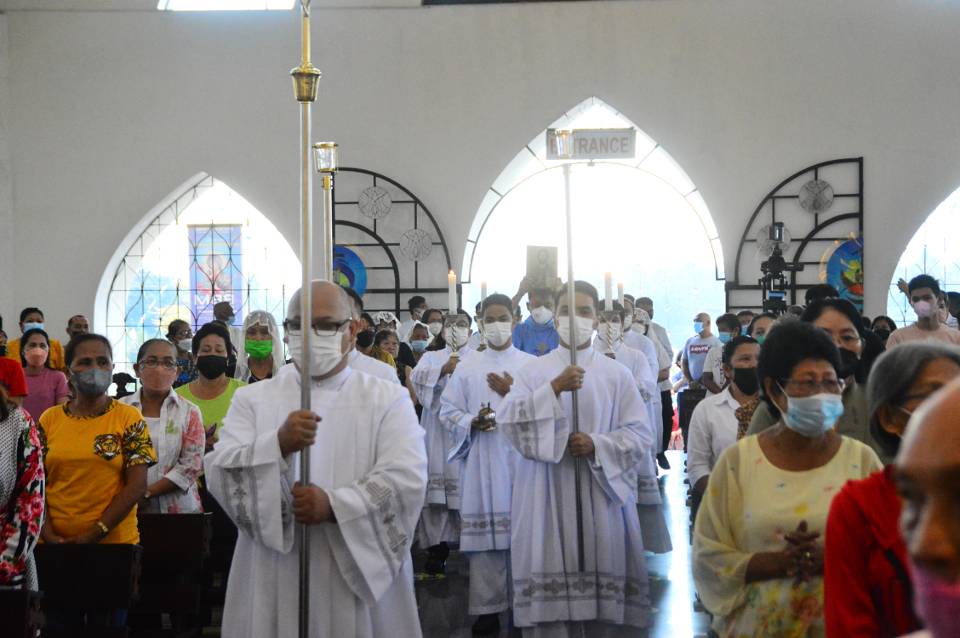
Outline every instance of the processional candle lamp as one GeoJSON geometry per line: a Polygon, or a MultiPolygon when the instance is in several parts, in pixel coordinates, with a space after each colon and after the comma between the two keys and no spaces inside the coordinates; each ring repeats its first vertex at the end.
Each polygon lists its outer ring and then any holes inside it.
{"type": "MultiPolygon", "coordinates": [[[[310,165],[312,126],[311,112],[312,104],[316,101],[321,72],[311,63],[310,0],[300,0],[301,12],[301,64],[291,70],[295,97],[300,107],[300,135],[299,154],[300,158],[301,268],[301,303],[300,307],[302,352],[307,354],[311,352],[312,281],[313,275],[313,195],[310,165]]],[[[309,636],[310,572],[310,535],[306,524],[302,524],[297,527],[299,546],[298,635],[302,638],[309,636]]],[[[324,219],[324,241],[321,247],[321,277],[329,280],[331,275],[333,246],[332,241],[327,241],[330,224],[324,219]]],[[[305,447],[299,454],[299,477],[301,485],[310,485],[310,449],[305,447]]],[[[305,381],[301,385],[300,408],[310,412],[312,384],[305,381]]],[[[300,366],[301,379],[308,381],[311,377],[310,356],[304,356],[300,366]]]]}

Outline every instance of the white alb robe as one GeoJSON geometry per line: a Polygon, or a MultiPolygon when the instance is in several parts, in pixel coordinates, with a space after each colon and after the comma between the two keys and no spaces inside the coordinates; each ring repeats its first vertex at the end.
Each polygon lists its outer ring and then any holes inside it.
{"type": "Polygon", "coordinates": [[[672,551],[672,544],[662,507],[662,500],[657,479],[658,469],[656,459],[662,434],[662,414],[660,396],[655,377],[650,377],[650,368],[644,354],[625,345],[618,340],[613,347],[615,360],[627,367],[636,382],[646,407],[654,443],[651,448],[648,460],[642,464],[638,471],[638,490],[637,495],[638,513],[640,517],[644,548],[648,551],[660,554],[672,551]]]}
{"type": "Polygon", "coordinates": [[[636,498],[638,470],[648,457],[653,443],[647,412],[635,383],[626,367],[589,348],[578,352],[578,365],[586,370],[582,389],[578,391],[580,430],[591,435],[595,449],[593,457],[581,457],[581,483],[584,541],[584,574],[578,573],[575,495],[575,462],[567,449],[571,428],[572,400],[569,391],[556,397],[550,383],[569,365],[569,351],[562,346],[521,369],[497,416],[505,434],[524,458],[518,466],[512,502],[511,564],[513,575],[515,624],[520,627],[560,628],[571,621],[587,621],[587,635],[592,635],[590,626],[607,624],[646,627],[649,615],[648,582],[636,498]]]}
{"type": "MultiPolygon", "coordinates": [[[[624,342],[628,347],[641,351],[648,360],[648,364],[653,371],[654,379],[658,378],[660,370],[670,368],[672,364],[672,356],[667,349],[654,334],[642,334],[643,327],[638,325],[636,328],[632,328],[624,333],[624,342]]],[[[655,453],[661,452],[663,428],[672,427],[672,423],[668,424],[664,423],[662,411],[662,397],[659,393],[654,398],[654,402],[657,413],[654,423],[659,431],[655,453]]],[[[660,383],[660,390],[663,391],[663,383],[660,383]]],[[[665,383],[669,386],[670,382],[668,378],[665,383]]]]}
{"type": "MultiPolygon", "coordinates": [[[[425,352],[412,372],[411,379],[416,396],[422,407],[420,422],[424,430],[428,464],[428,478],[426,498],[421,524],[418,528],[418,538],[422,547],[430,547],[443,541],[456,542],[459,537],[459,524],[456,513],[460,508],[460,476],[463,460],[448,461],[449,437],[439,418],[440,399],[449,379],[449,375],[441,375],[441,370],[454,352],[448,345],[444,350],[425,352]]],[[[458,367],[475,355],[475,351],[465,347],[460,349],[458,367]]]]}
{"type": "Polygon", "coordinates": [[[510,544],[512,484],[519,455],[499,428],[484,432],[472,430],[471,422],[487,403],[498,414],[503,397],[489,387],[487,377],[491,372],[502,376],[506,373],[515,378],[522,367],[535,360],[533,356],[511,346],[501,352],[488,347],[459,365],[447,384],[441,398],[440,418],[447,430],[450,443],[449,456],[450,460],[462,460],[460,515],[461,519],[460,550],[470,553],[470,582],[469,613],[476,615],[494,613],[509,608],[508,589],[508,552],[510,544]],[[498,554],[484,557],[475,557],[479,553],[498,554]]]}
{"type": "Polygon", "coordinates": [[[354,369],[397,385],[401,385],[400,384],[396,368],[375,358],[365,355],[356,350],[352,350],[348,355],[348,365],[354,369]]]}
{"type": "MultiPolygon", "coordinates": [[[[311,448],[311,482],[327,491],[337,521],[311,526],[310,637],[315,638],[398,636],[421,636],[412,578],[410,548],[426,485],[426,461],[423,436],[407,392],[401,388],[347,367],[332,378],[313,383],[312,410],[320,416],[317,441],[311,448]]],[[[208,488],[238,527],[239,534],[228,582],[222,633],[227,638],[294,638],[297,634],[299,540],[295,539],[291,488],[298,476],[299,454],[282,457],[276,433],[290,413],[300,408],[300,374],[293,365],[286,365],[272,378],[237,390],[215,448],[204,458],[208,488]]]]}

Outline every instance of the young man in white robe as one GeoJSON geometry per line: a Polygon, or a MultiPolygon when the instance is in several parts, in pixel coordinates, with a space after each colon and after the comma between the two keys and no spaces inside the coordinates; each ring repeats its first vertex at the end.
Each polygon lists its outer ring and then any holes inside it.
{"type": "Polygon", "coordinates": [[[425,352],[412,372],[410,381],[422,409],[420,422],[424,430],[428,464],[428,480],[426,498],[417,530],[417,539],[420,547],[427,551],[428,557],[421,577],[440,578],[445,574],[445,561],[449,554],[449,544],[459,542],[460,476],[462,460],[448,461],[449,436],[439,418],[442,394],[450,377],[459,365],[475,354],[467,345],[470,335],[470,320],[467,314],[447,315],[444,321],[443,336],[444,348],[425,352]]]}
{"type": "Polygon", "coordinates": [[[341,288],[329,282],[314,281],[311,318],[301,320],[299,291],[290,302],[285,328],[294,364],[282,367],[273,378],[236,391],[217,444],[204,460],[208,488],[238,527],[239,533],[228,583],[222,631],[229,638],[293,638],[298,635],[299,541],[296,524],[304,524],[310,537],[309,637],[313,638],[421,636],[413,584],[410,548],[426,485],[426,460],[422,432],[405,389],[349,368],[346,355],[360,323],[351,320],[350,302],[341,288]],[[301,363],[310,357],[311,411],[300,410],[301,363]],[[311,458],[311,485],[299,485],[299,451],[306,450],[311,458]],[[313,330],[311,352],[304,354],[300,335],[303,328],[313,330]]]}
{"type": "Polygon", "coordinates": [[[460,550],[467,554],[470,566],[468,614],[479,616],[473,627],[474,636],[500,632],[499,613],[510,607],[509,559],[512,486],[518,455],[496,424],[496,414],[520,369],[537,358],[512,346],[512,332],[515,325],[512,300],[503,294],[492,294],[483,301],[478,319],[486,336],[486,348],[458,366],[448,382],[441,398],[440,418],[448,430],[450,443],[449,458],[464,462],[461,477],[461,519],[460,550]]]}
{"type": "Polygon", "coordinates": [[[649,457],[653,442],[646,409],[634,380],[626,367],[592,349],[590,340],[597,325],[597,290],[586,282],[575,282],[575,335],[571,335],[566,289],[557,294],[560,347],[521,369],[498,414],[500,428],[522,456],[514,485],[512,508],[511,563],[514,594],[514,621],[526,637],[633,636],[649,622],[648,579],[636,502],[638,470],[649,457]],[[583,540],[582,573],[579,566],[575,485],[577,464],[580,472],[583,540]],[[580,432],[573,431],[571,390],[578,392],[580,432]],[[569,343],[577,344],[577,366],[570,365],[569,343]]]}
{"type": "Polygon", "coordinates": [[[617,302],[612,301],[613,311],[602,311],[594,344],[596,350],[624,365],[631,372],[646,407],[654,444],[648,464],[643,462],[639,471],[637,501],[645,550],[660,554],[672,551],[672,545],[662,506],[663,501],[659,488],[656,455],[659,447],[655,444],[661,440],[660,425],[662,411],[659,399],[659,391],[656,380],[651,374],[650,367],[644,354],[625,345],[623,339],[624,308],[617,302]]]}

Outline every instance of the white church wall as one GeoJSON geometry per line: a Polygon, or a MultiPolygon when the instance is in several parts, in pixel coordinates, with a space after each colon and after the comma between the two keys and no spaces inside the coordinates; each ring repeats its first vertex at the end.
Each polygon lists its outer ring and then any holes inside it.
{"type": "MultiPolygon", "coordinates": [[[[384,172],[414,191],[437,216],[459,271],[463,243],[485,191],[523,144],[567,109],[593,94],[617,108],[669,151],[701,190],[720,232],[729,274],[746,219],[766,192],[784,177],[816,161],[861,154],[865,157],[867,314],[883,311],[890,275],[904,246],[929,212],[960,184],[958,49],[960,6],[889,0],[784,0],[711,2],[672,0],[660,2],[564,3],[391,10],[316,10],[314,60],[324,73],[315,114],[315,138],[339,141],[344,164],[384,172]]],[[[0,314],[12,319],[22,305],[43,305],[55,338],[70,314],[93,311],[95,292],[105,266],[130,228],[183,181],[201,170],[225,181],[273,221],[293,246],[298,245],[297,115],[287,71],[297,63],[299,35],[295,13],[25,12],[8,12],[10,105],[0,121],[0,170],[8,126],[13,167],[13,199],[12,252],[4,251],[0,314]]],[[[0,178],[0,228],[11,228],[4,197],[0,178]]]]}

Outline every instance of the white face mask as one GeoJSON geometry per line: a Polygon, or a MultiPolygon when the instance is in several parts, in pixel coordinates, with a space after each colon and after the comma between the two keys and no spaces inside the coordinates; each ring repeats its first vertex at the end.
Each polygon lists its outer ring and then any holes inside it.
{"type": "Polygon", "coordinates": [[[452,349],[457,350],[463,347],[467,342],[469,338],[469,329],[464,327],[458,327],[445,328],[443,331],[444,340],[452,349]]]}
{"type": "Polygon", "coordinates": [[[542,325],[546,325],[553,317],[553,311],[548,308],[543,306],[539,306],[531,310],[531,315],[535,323],[542,325]]]}
{"type": "MultiPolygon", "coordinates": [[[[310,375],[314,377],[324,375],[337,366],[345,354],[342,350],[343,332],[338,332],[332,336],[323,336],[311,335],[311,342],[310,375]]],[[[291,357],[300,369],[303,360],[302,341],[300,334],[290,331],[288,347],[291,357]]]]}
{"type": "Polygon", "coordinates": [[[614,353],[618,346],[622,341],[621,323],[599,323],[597,332],[598,338],[595,343],[598,352],[605,354],[614,353]]]}
{"type": "Polygon", "coordinates": [[[179,349],[185,352],[190,352],[192,348],[192,338],[181,339],[177,344],[179,349]]]}
{"type": "Polygon", "coordinates": [[[936,309],[934,305],[927,301],[918,301],[913,304],[913,307],[918,318],[925,318],[932,317],[936,309]]]}
{"type": "MultiPolygon", "coordinates": [[[[577,347],[589,342],[593,334],[594,330],[593,325],[594,319],[585,317],[575,317],[575,323],[577,336],[576,343],[577,347]]],[[[560,317],[557,322],[557,330],[561,340],[568,345],[571,344],[571,337],[569,327],[569,321],[568,317],[560,317]]]]}
{"type": "Polygon", "coordinates": [[[504,346],[511,339],[512,333],[512,324],[508,322],[485,323],[483,331],[486,341],[491,345],[498,348],[504,346]]]}
{"type": "Polygon", "coordinates": [[[633,323],[633,319],[632,315],[628,314],[624,316],[623,327],[624,332],[630,329],[633,323]]]}
{"type": "Polygon", "coordinates": [[[428,323],[428,330],[431,336],[434,337],[439,334],[440,334],[443,329],[443,323],[438,321],[434,322],[428,323]]]}

